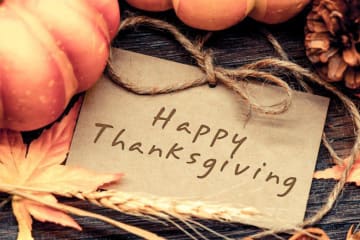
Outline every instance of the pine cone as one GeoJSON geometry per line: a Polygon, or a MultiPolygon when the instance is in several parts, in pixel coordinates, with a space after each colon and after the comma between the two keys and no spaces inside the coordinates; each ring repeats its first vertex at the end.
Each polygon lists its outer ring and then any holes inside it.
{"type": "Polygon", "coordinates": [[[314,0],[312,9],[307,18],[307,23],[305,29],[305,43],[306,53],[310,61],[315,64],[315,67],[323,78],[332,82],[344,80],[347,87],[353,89],[360,88],[360,0],[314,0]]]}

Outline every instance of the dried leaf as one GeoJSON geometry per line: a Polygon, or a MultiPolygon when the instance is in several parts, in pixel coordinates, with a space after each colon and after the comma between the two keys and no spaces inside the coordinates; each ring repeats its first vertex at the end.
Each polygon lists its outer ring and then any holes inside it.
{"type": "Polygon", "coordinates": [[[120,174],[97,174],[88,170],[72,167],[61,165],[55,165],[51,167],[51,170],[37,172],[33,174],[31,179],[27,182],[27,186],[38,189],[42,189],[43,191],[52,192],[57,194],[66,196],[68,193],[79,192],[91,192],[96,190],[100,187],[106,184],[118,181],[122,175],[120,174]]]}
{"type": "Polygon", "coordinates": [[[18,223],[18,234],[17,239],[20,240],[31,240],[33,239],[31,234],[32,228],[32,219],[29,213],[24,205],[20,202],[20,198],[15,196],[12,201],[12,205],[13,211],[18,223]]]}
{"type": "MultiPolygon", "coordinates": [[[[344,160],[342,165],[336,165],[327,169],[315,172],[314,174],[314,178],[319,179],[334,179],[338,180],[341,176],[346,167],[350,160],[350,157],[344,160]]],[[[360,158],[357,158],[354,163],[351,169],[348,177],[347,182],[352,182],[356,183],[357,186],[360,186],[360,158]]]]}
{"type": "Polygon", "coordinates": [[[348,231],[346,238],[346,240],[360,240],[360,232],[355,232],[354,234],[354,225],[352,225],[348,231]]]}
{"type": "Polygon", "coordinates": [[[294,234],[293,236],[288,239],[291,240],[330,240],[330,238],[328,236],[322,229],[318,228],[308,228],[294,234]]]}
{"type": "MultiPolygon", "coordinates": [[[[91,192],[106,184],[114,183],[119,181],[121,174],[99,174],[83,169],[60,165],[65,159],[69,149],[77,117],[81,102],[79,101],[62,121],[54,124],[50,129],[44,131],[39,138],[35,140],[28,146],[24,144],[20,133],[8,130],[0,130],[0,192],[1,186],[12,186],[18,189],[26,190],[41,199],[47,203],[57,203],[56,198],[52,194],[62,195],[66,196],[70,193],[75,194],[81,192],[91,192]]],[[[68,215],[60,210],[55,209],[39,203],[16,196],[14,196],[12,203],[13,211],[19,225],[19,230],[18,239],[33,239],[31,235],[32,225],[32,217],[37,220],[51,222],[81,230],[81,227],[68,215]]]]}
{"type": "MultiPolygon", "coordinates": [[[[30,200],[24,199],[19,199],[19,202],[24,206],[31,216],[32,216],[39,221],[44,222],[46,221],[56,223],[64,226],[71,227],[81,231],[81,227],[68,215],[58,210],[46,207],[38,203],[36,203],[30,200]]],[[[36,196],[39,197],[44,201],[50,203],[57,203],[57,199],[52,195],[48,194],[41,194],[36,196]]]]}

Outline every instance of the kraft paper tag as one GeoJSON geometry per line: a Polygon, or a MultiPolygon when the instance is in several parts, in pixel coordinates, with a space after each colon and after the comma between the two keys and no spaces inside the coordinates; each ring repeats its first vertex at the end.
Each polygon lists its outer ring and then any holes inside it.
{"type": "MultiPolygon", "coordinates": [[[[102,172],[122,172],[126,175],[117,189],[125,191],[190,200],[198,200],[235,207],[254,207],[264,216],[249,218],[245,223],[263,227],[283,227],[300,223],[303,220],[329,102],[326,98],[295,91],[290,109],[286,113],[272,116],[252,112],[250,120],[245,124],[248,109],[246,104],[238,99],[231,91],[220,85],[215,88],[205,86],[197,87],[174,93],[152,96],[142,96],[129,92],[104,77],[87,94],[80,114],[67,164],[80,166],[102,172]]],[[[162,88],[173,82],[182,82],[203,77],[203,73],[195,67],[113,48],[116,70],[122,77],[141,86],[152,86],[156,88],[162,88]]],[[[270,105],[282,98],[284,93],[276,87],[249,84],[248,90],[257,100],[270,105]]]]}

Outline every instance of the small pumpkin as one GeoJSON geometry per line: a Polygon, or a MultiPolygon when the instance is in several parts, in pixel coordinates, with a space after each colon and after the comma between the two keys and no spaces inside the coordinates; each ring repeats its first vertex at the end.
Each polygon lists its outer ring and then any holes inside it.
{"type": "Polygon", "coordinates": [[[177,16],[185,23],[190,26],[196,28],[207,30],[221,30],[232,26],[244,19],[247,16],[254,6],[254,0],[245,0],[241,1],[237,0],[197,0],[193,1],[181,0],[173,0],[173,6],[177,16]]]}
{"type": "Polygon", "coordinates": [[[111,39],[116,35],[120,20],[119,6],[117,0],[58,0],[54,1],[44,0],[0,0],[0,30],[1,34],[0,53],[0,128],[9,128],[15,130],[33,130],[50,123],[58,118],[74,95],[87,89],[93,85],[100,76],[108,60],[111,39]]]}
{"type": "Polygon", "coordinates": [[[127,2],[133,6],[144,10],[153,11],[162,11],[171,8],[170,3],[171,2],[177,16],[186,24],[192,27],[207,30],[221,30],[232,26],[239,22],[248,16],[260,22],[271,24],[275,24],[287,21],[288,20],[300,12],[311,0],[221,0],[138,0],[127,0],[127,2]]]}
{"type": "Polygon", "coordinates": [[[311,0],[220,0],[197,0],[193,1],[183,0],[172,0],[175,12],[181,20],[190,26],[206,30],[221,30],[232,26],[244,19],[247,16],[261,22],[269,24],[275,24],[287,21],[288,20],[300,12],[311,0]]]}
{"type": "Polygon", "coordinates": [[[139,9],[150,11],[164,11],[168,10],[172,8],[172,4],[171,0],[125,0],[131,5],[139,9]]]}

